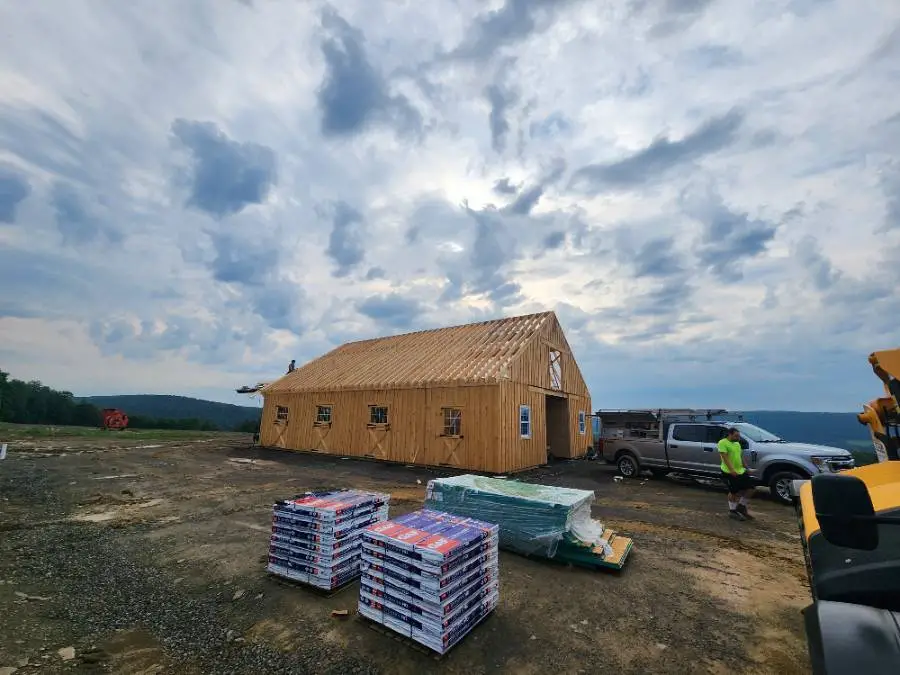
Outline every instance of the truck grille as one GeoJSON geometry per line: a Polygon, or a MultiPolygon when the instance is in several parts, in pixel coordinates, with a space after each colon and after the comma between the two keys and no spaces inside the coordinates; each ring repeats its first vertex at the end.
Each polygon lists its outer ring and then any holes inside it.
{"type": "Polygon", "coordinates": [[[841,459],[829,460],[828,463],[830,468],[833,472],[837,472],[846,470],[854,468],[855,464],[854,460],[851,458],[847,459],[841,459]]]}

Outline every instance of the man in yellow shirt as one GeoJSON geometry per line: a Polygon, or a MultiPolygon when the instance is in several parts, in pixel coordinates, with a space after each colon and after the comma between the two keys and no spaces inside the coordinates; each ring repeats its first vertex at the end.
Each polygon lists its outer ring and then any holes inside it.
{"type": "Polygon", "coordinates": [[[743,451],[740,442],[740,434],[737,428],[728,428],[726,436],[719,441],[717,446],[721,462],[721,468],[724,481],[728,487],[729,516],[734,519],[742,521],[754,518],[748,512],[747,507],[754,488],[751,480],[743,464],[742,455],[743,451]]]}

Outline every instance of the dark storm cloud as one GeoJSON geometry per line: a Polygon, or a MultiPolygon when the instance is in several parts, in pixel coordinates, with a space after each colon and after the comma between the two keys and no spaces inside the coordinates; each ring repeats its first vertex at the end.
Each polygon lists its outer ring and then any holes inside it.
{"type": "Polygon", "coordinates": [[[276,158],[274,151],[269,147],[251,142],[239,142],[232,140],[214,123],[187,120],[178,118],[172,124],[172,134],[192,152],[194,163],[193,172],[189,179],[190,194],[185,205],[196,208],[218,218],[236,214],[250,204],[262,204],[277,181],[276,158]]]}
{"type": "Polygon", "coordinates": [[[414,321],[424,313],[424,309],[419,301],[396,293],[385,295],[373,295],[358,303],[357,308],[360,313],[379,323],[395,328],[407,328],[412,325],[414,321]]]}
{"type": "Polygon", "coordinates": [[[321,128],[324,135],[331,136],[347,136],[357,134],[371,124],[384,123],[392,126],[402,133],[419,132],[422,126],[422,116],[403,95],[390,95],[387,83],[381,74],[375,69],[366,56],[364,35],[360,30],[352,26],[332,9],[326,9],[322,15],[322,27],[329,34],[322,43],[322,51],[326,67],[325,78],[317,93],[318,103],[321,113],[321,128]]]}
{"type": "Polygon", "coordinates": [[[17,207],[31,192],[30,184],[25,177],[11,168],[0,165],[0,222],[13,223],[15,219],[17,207]]]}
{"type": "Polygon", "coordinates": [[[588,165],[576,171],[571,182],[574,186],[590,192],[598,192],[606,188],[626,188],[639,186],[656,180],[675,167],[696,160],[725,148],[734,142],[745,117],[741,111],[734,109],[724,115],[710,119],[680,140],[673,141],[666,137],[659,137],[644,149],[623,159],[608,163],[588,165]]]}
{"type": "Polygon", "coordinates": [[[361,213],[345,202],[339,201],[334,206],[332,228],[326,253],[336,264],[335,277],[341,277],[346,276],[364,260],[364,221],[361,213]]]}

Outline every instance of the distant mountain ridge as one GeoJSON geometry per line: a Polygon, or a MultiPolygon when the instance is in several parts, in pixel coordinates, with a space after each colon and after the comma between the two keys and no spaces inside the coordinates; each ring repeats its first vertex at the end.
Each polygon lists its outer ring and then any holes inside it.
{"type": "Polygon", "coordinates": [[[181,396],[144,394],[142,395],[125,395],[80,397],[79,400],[90,403],[100,408],[118,408],[130,415],[148,417],[158,419],[180,419],[191,418],[209,421],[221,430],[231,430],[246,422],[260,420],[261,409],[257,407],[241,406],[181,396]]]}

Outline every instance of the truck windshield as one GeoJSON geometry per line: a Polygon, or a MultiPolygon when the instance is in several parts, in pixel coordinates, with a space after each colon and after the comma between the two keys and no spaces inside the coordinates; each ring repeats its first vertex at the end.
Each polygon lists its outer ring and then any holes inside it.
{"type": "Polygon", "coordinates": [[[754,442],[785,442],[781,438],[755,425],[741,422],[733,425],[740,431],[741,435],[754,442]]]}

